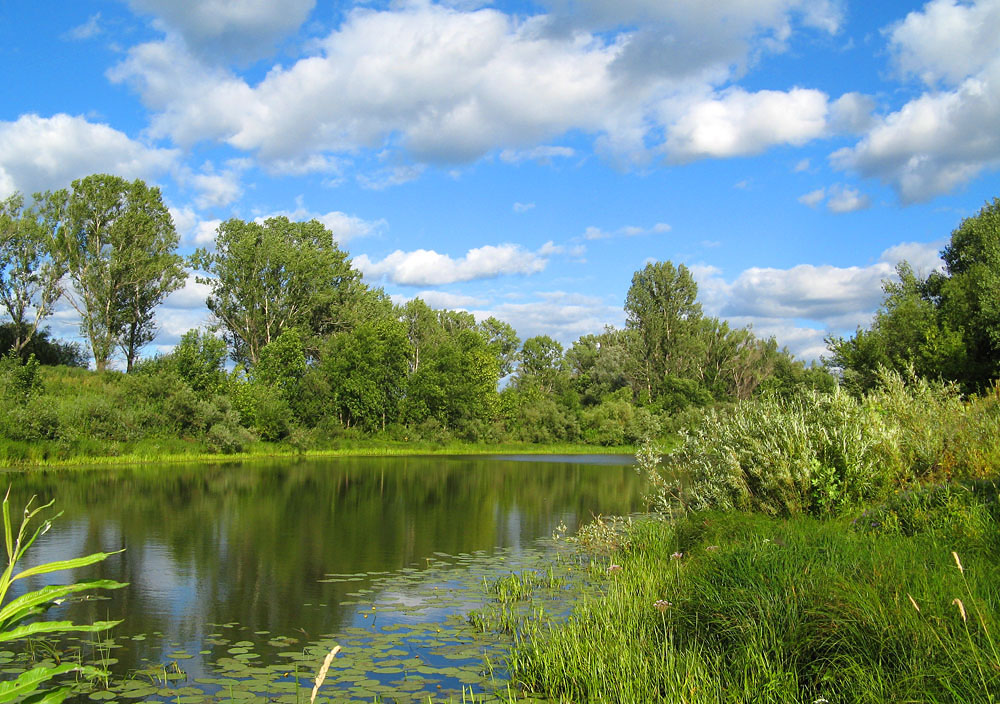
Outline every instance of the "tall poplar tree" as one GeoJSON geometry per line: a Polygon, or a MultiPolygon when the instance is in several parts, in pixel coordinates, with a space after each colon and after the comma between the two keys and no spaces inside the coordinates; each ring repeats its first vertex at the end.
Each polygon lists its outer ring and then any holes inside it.
{"type": "Polygon", "coordinates": [[[154,310],[168,294],[182,286],[186,277],[182,258],[175,253],[179,239],[159,190],[138,179],[131,182],[113,175],[95,174],[73,182],[71,192],[61,194],[64,225],[57,236],[60,253],[64,259],[73,285],[66,295],[80,316],[82,332],[87,339],[98,371],[106,370],[115,347],[122,347],[130,371],[140,349],[155,336],[154,310]]]}
{"type": "Polygon", "coordinates": [[[53,233],[43,214],[46,195],[36,195],[35,204],[26,208],[22,194],[16,193],[0,202],[0,301],[10,318],[14,335],[12,351],[19,355],[29,343],[43,320],[52,314],[54,305],[62,293],[60,281],[64,272],[62,262],[53,255],[53,233]]]}

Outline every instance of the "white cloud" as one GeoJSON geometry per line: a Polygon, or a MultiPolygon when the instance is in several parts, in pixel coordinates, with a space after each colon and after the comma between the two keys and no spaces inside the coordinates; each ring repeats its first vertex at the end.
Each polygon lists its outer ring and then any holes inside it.
{"type": "Polygon", "coordinates": [[[261,222],[270,217],[284,216],[293,221],[302,221],[317,220],[332,232],[334,239],[338,244],[343,245],[349,241],[357,238],[380,234],[388,228],[388,222],[384,219],[370,221],[339,211],[332,211],[325,213],[319,213],[311,211],[303,205],[301,197],[297,202],[296,210],[277,211],[256,218],[256,221],[261,222]]]}
{"type": "Polygon", "coordinates": [[[997,168],[1000,163],[1000,132],[995,128],[1000,122],[1000,56],[989,67],[975,77],[968,78],[952,91],[926,93],[910,101],[897,111],[882,118],[855,147],[840,149],[830,156],[835,168],[855,171],[866,177],[875,177],[892,186],[904,203],[925,201],[965,184],[984,170],[997,168]]]}
{"type": "Polygon", "coordinates": [[[854,147],[844,148],[831,155],[833,166],[890,184],[904,203],[925,201],[962,186],[984,171],[1000,167],[1000,91],[1000,0],[986,0],[960,4],[950,0],[933,0],[889,30],[889,44],[901,73],[919,76],[931,89],[904,104],[901,108],[878,119],[854,147]]]}
{"type": "Polygon", "coordinates": [[[545,164],[551,163],[554,158],[568,158],[575,155],[575,150],[568,147],[543,145],[534,148],[521,150],[511,149],[504,149],[500,154],[500,159],[505,162],[510,163],[519,163],[529,160],[533,160],[545,164]]]}
{"type": "Polygon", "coordinates": [[[439,309],[453,309],[468,310],[474,307],[487,305],[488,301],[482,298],[460,294],[434,290],[424,290],[411,297],[396,295],[391,296],[393,302],[399,305],[419,297],[432,308],[439,309]]]}
{"type": "Polygon", "coordinates": [[[799,173],[804,172],[809,170],[810,166],[810,159],[805,158],[798,161],[793,169],[794,173],[799,173]]]}
{"type": "MultiPolygon", "coordinates": [[[[576,155],[574,148],[546,144],[571,132],[594,136],[600,152],[622,165],[646,164],[657,150],[678,161],[755,154],[777,144],[800,144],[828,133],[831,119],[841,120],[860,102],[842,98],[830,106],[824,93],[803,88],[751,93],[735,87],[718,93],[717,88],[738,77],[756,51],[778,50],[798,24],[836,32],[840,17],[834,3],[782,0],[668,3],[635,0],[630,3],[587,2],[587,11],[614,22],[571,22],[558,6],[550,15],[508,15],[493,9],[463,11],[427,1],[393,4],[385,11],[356,7],[327,37],[312,44],[313,53],[286,66],[275,65],[256,84],[191,52],[176,34],[131,48],[125,59],[108,73],[112,80],[131,83],[154,114],[149,133],[187,145],[211,139],[257,155],[272,172],[340,172],[339,156],[370,149],[397,155],[399,164],[358,178],[365,187],[380,188],[417,178],[423,163],[462,164],[496,152],[504,162],[544,161],[576,155]]],[[[162,7],[166,0],[141,0],[162,7]]],[[[253,2],[252,13],[264,12],[253,2]]]]}
{"type": "Polygon", "coordinates": [[[621,326],[624,322],[624,315],[620,302],[610,305],[601,298],[557,292],[538,292],[534,296],[538,300],[514,303],[509,301],[486,309],[472,310],[477,319],[481,320],[492,315],[512,325],[523,340],[538,335],[549,335],[567,347],[582,335],[601,332],[609,324],[621,326]]]}
{"type": "Polygon", "coordinates": [[[178,155],[176,150],[154,148],[131,139],[127,135],[104,124],[92,123],[82,117],[59,114],[47,118],[28,113],[11,122],[0,122],[0,198],[17,190],[25,193],[68,187],[71,181],[94,173],[107,172],[127,178],[153,178],[174,166],[178,155]]]}
{"type": "Polygon", "coordinates": [[[250,59],[269,54],[276,41],[296,30],[306,20],[316,0],[284,0],[278,3],[268,0],[241,0],[237,3],[230,0],[127,0],[134,11],[155,15],[156,25],[168,32],[175,32],[195,51],[213,57],[250,59]]]}
{"type": "Polygon", "coordinates": [[[672,124],[665,146],[672,161],[682,162],[711,157],[731,157],[757,154],[776,144],[801,145],[826,133],[828,106],[826,94],[816,90],[796,88],[787,92],[767,90],[751,93],[739,88],[731,88],[718,95],[694,103],[687,107],[683,115],[672,124]]]}
{"type": "Polygon", "coordinates": [[[944,262],[940,257],[940,253],[948,240],[942,240],[937,242],[927,243],[908,242],[898,244],[884,251],[879,260],[894,267],[902,261],[908,262],[919,275],[925,276],[934,271],[944,271],[944,262]]]}
{"type": "Polygon", "coordinates": [[[826,196],[826,192],[825,188],[820,188],[802,195],[798,199],[799,202],[810,207],[814,208],[822,202],[826,196]]]}
{"type": "Polygon", "coordinates": [[[397,250],[380,261],[372,261],[365,253],[354,259],[354,266],[370,279],[386,279],[396,284],[419,286],[448,284],[457,282],[491,278],[503,275],[519,274],[526,275],[537,273],[545,268],[547,260],[543,255],[524,250],[519,245],[504,244],[497,246],[489,245],[469,250],[466,255],[457,259],[434,251],[421,249],[409,252],[397,250]]]}
{"type": "Polygon", "coordinates": [[[866,194],[862,194],[856,189],[838,184],[836,184],[829,189],[829,197],[827,201],[827,207],[831,212],[839,214],[853,212],[869,208],[871,204],[870,198],[866,194]]]}
{"type": "Polygon", "coordinates": [[[858,325],[866,326],[883,300],[883,281],[895,278],[895,266],[906,259],[922,276],[943,265],[937,254],[943,242],[924,243],[906,242],[884,250],[876,263],[865,267],[820,266],[804,264],[785,269],[753,267],[745,270],[729,282],[716,266],[694,265],[689,268],[699,286],[699,298],[706,313],[720,316],[735,325],[751,325],[758,335],[775,336],[779,344],[786,345],[796,354],[805,359],[817,359],[827,353],[822,342],[824,336],[830,334],[843,335],[852,333],[858,325]]]}
{"type": "Polygon", "coordinates": [[[527,212],[535,207],[535,203],[527,203],[515,202],[513,205],[513,211],[517,213],[523,213],[527,212]]]}
{"type": "Polygon", "coordinates": [[[210,162],[203,166],[201,173],[193,173],[181,177],[182,181],[188,184],[199,192],[194,202],[199,209],[226,207],[242,196],[241,174],[247,165],[239,162],[230,164],[224,169],[217,171],[210,162]]]}
{"type": "Polygon", "coordinates": [[[89,17],[87,21],[69,30],[66,34],[67,37],[74,40],[84,40],[92,38],[102,33],[103,30],[100,23],[101,13],[97,12],[89,17]]]}
{"type": "Polygon", "coordinates": [[[206,284],[198,283],[192,275],[186,279],[184,286],[170,294],[163,302],[162,306],[166,308],[186,310],[197,310],[202,312],[206,310],[206,301],[211,291],[211,287],[206,284]]]}
{"type": "Polygon", "coordinates": [[[910,12],[905,19],[889,29],[889,44],[900,72],[905,75],[914,75],[931,87],[940,82],[956,85],[966,78],[979,72],[994,61],[1000,48],[1000,0],[980,0],[976,2],[957,2],[953,0],[931,0],[919,11],[910,12]]]}
{"type": "Polygon", "coordinates": [[[668,232],[672,229],[670,225],[666,223],[658,223],[648,228],[631,225],[621,227],[614,231],[606,231],[594,226],[588,226],[583,233],[583,239],[588,240],[596,240],[607,239],[615,237],[633,237],[650,234],[663,234],[668,232]]]}

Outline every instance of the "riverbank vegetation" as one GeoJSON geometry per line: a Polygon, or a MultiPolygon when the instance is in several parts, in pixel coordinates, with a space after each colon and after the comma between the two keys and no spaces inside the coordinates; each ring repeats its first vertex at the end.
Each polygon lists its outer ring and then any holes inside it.
{"type": "Polygon", "coordinates": [[[784,393],[798,387],[832,389],[836,379],[821,368],[808,368],[776,344],[702,313],[694,280],[686,267],[658,261],[635,273],[625,301],[626,328],[581,337],[568,349],[547,334],[521,340],[509,323],[456,310],[434,310],[419,298],[395,305],[382,290],[368,286],[324,225],[278,217],[261,221],[228,220],[219,226],[213,249],[200,249],[184,261],[176,253],[178,238],[157,190],[105,174],[75,180],[69,189],[36,195],[29,204],[18,194],[0,204],[0,297],[7,319],[0,340],[10,351],[0,367],[0,462],[26,464],[108,456],[148,457],[184,454],[298,451],[348,447],[363,441],[449,446],[455,443],[620,446],[689,426],[703,409],[765,393],[784,393]],[[191,275],[206,289],[212,327],[188,331],[169,354],[142,358],[141,351],[156,335],[155,309],[191,275]],[[61,298],[76,310],[87,350],[48,337],[43,325],[61,298]],[[96,371],[65,366],[91,363],[96,371]]]}

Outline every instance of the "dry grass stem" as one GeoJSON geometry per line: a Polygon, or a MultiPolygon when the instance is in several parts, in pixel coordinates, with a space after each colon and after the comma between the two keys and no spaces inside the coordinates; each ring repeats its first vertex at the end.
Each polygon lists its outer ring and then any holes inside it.
{"type": "Polygon", "coordinates": [[[955,598],[952,603],[958,606],[961,617],[963,622],[967,622],[967,614],[963,603],[960,598],[955,598]]]}
{"type": "Polygon", "coordinates": [[[319,689],[326,677],[328,671],[336,654],[341,650],[341,646],[337,645],[327,655],[317,675],[310,699],[310,704],[314,704],[319,689]]]}

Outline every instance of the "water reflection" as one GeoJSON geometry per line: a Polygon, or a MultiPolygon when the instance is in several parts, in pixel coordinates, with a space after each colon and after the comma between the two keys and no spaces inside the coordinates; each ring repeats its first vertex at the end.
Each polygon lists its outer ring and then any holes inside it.
{"type": "Polygon", "coordinates": [[[15,512],[34,494],[45,501],[53,498],[63,515],[30,553],[33,562],[50,561],[100,551],[126,550],[71,578],[108,578],[130,583],[107,599],[74,603],[56,615],[80,621],[125,618],[115,634],[163,634],[116,651],[121,671],[139,666],[142,658],[158,659],[158,648],[181,646],[197,653],[219,624],[236,623],[243,631],[309,635],[335,633],[355,622],[357,611],[339,603],[371,581],[321,582],[330,573],[359,575],[426,567],[437,553],[457,554],[525,546],[564,522],[571,528],[597,514],[626,513],[640,508],[641,482],[631,467],[573,461],[524,461],[520,458],[413,457],[407,458],[357,458],[261,464],[8,473],[15,512]]]}

